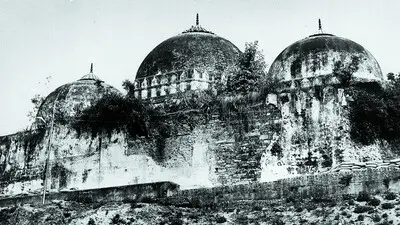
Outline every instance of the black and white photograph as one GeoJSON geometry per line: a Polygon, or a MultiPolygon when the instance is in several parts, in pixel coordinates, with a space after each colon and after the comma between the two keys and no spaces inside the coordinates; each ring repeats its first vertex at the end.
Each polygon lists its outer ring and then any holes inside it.
{"type": "Polygon", "coordinates": [[[120,0],[0,0],[0,225],[233,225],[237,224],[266,225],[370,225],[400,225],[400,56],[400,2],[394,0],[120,0]]]}

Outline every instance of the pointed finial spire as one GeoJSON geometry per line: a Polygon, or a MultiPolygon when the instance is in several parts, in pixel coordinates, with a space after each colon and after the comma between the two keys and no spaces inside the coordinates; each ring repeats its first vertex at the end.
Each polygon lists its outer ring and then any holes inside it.
{"type": "Polygon", "coordinates": [[[321,19],[318,19],[319,29],[318,29],[321,34],[322,32],[322,28],[321,19]]]}
{"type": "Polygon", "coordinates": [[[196,26],[200,25],[199,24],[199,14],[197,12],[196,17],[196,26]]]}
{"type": "Polygon", "coordinates": [[[93,63],[91,63],[90,72],[91,73],[93,73],[93,63]]]}

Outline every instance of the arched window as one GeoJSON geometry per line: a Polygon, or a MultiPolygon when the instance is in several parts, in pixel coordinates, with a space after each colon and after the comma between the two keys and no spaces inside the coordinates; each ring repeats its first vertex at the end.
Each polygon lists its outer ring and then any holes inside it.
{"type": "Polygon", "coordinates": [[[151,82],[151,85],[154,86],[158,85],[158,82],[156,77],[154,76],[151,82]]]}
{"type": "Polygon", "coordinates": [[[177,82],[176,81],[176,75],[172,75],[171,78],[171,83],[177,82]]]}
{"type": "Polygon", "coordinates": [[[141,86],[141,88],[147,88],[147,79],[143,79],[141,86]]]}

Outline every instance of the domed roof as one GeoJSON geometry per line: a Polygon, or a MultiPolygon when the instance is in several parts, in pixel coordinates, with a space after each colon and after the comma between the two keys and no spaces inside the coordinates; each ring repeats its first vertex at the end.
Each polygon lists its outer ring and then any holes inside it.
{"type": "Polygon", "coordinates": [[[57,119],[63,119],[74,116],[78,113],[91,105],[102,97],[106,94],[112,93],[116,93],[121,94],[118,90],[111,86],[106,84],[95,75],[94,75],[92,67],[90,73],[84,76],[80,79],[74,82],[68,83],[61,86],[56,89],[47,96],[42,103],[38,110],[37,117],[41,117],[46,121],[50,121],[53,117],[53,107],[54,109],[54,117],[57,119]]]}
{"type": "Polygon", "coordinates": [[[321,33],[310,36],[296,42],[285,49],[280,53],[270,67],[269,74],[285,81],[296,79],[301,79],[307,77],[314,77],[328,75],[332,74],[335,67],[335,63],[341,61],[345,65],[349,65],[355,57],[358,59],[358,70],[353,74],[352,79],[354,81],[361,81],[365,82],[376,81],[383,81],[383,76],[379,64],[369,51],[360,45],[350,40],[329,34],[322,33],[321,29],[321,33]]]}
{"type": "Polygon", "coordinates": [[[161,73],[166,73],[176,71],[185,71],[189,69],[195,68],[201,71],[206,70],[210,72],[221,72],[231,63],[233,63],[240,51],[236,46],[229,41],[201,27],[198,22],[198,16],[196,25],[178,35],[172,37],[164,41],[153,49],[146,57],[139,67],[136,75],[136,79],[154,75],[161,73]]]}

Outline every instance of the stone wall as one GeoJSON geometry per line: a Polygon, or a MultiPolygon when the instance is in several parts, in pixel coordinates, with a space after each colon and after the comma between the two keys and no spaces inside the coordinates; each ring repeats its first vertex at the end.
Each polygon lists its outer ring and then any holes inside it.
{"type": "Polygon", "coordinates": [[[0,186],[1,194],[13,195],[25,192],[33,192],[36,190],[41,189],[43,185],[42,180],[42,173],[44,166],[45,156],[45,152],[41,150],[45,149],[48,133],[46,130],[33,130],[21,132],[7,136],[0,137],[0,186]]]}
{"type": "Polygon", "coordinates": [[[263,181],[273,180],[278,178],[295,176],[299,174],[316,173],[325,171],[344,161],[361,161],[382,160],[383,151],[383,147],[378,144],[374,144],[369,146],[363,146],[355,144],[351,139],[348,101],[352,101],[351,92],[348,88],[342,88],[338,85],[319,85],[306,88],[299,86],[283,88],[282,92],[278,93],[277,103],[278,107],[281,111],[281,130],[276,140],[276,147],[282,148],[282,154],[278,155],[274,155],[267,151],[264,156],[265,168],[263,175],[263,181]]]}
{"type": "MultiPolygon", "coordinates": [[[[156,183],[150,183],[107,188],[86,190],[82,191],[64,191],[56,193],[51,193],[45,196],[45,204],[54,200],[74,201],[86,203],[96,203],[119,202],[137,202],[154,201],[158,199],[169,197],[176,194],[179,189],[179,185],[169,182],[158,182],[156,183]]],[[[21,197],[0,199],[0,207],[22,204],[31,204],[35,205],[42,204],[43,200],[43,195],[35,195],[33,196],[25,196],[21,197]]]]}
{"type": "Polygon", "coordinates": [[[381,168],[360,170],[352,172],[324,173],[326,174],[309,175],[293,178],[288,178],[271,182],[256,183],[199,189],[183,190],[176,195],[169,198],[165,201],[171,204],[185,204],[201,206],[207,206],[228,203],[238,201],[260,200],[267,201],[276,201],[292,199],[298,199],[313,198],[317,200],[339,200],[346,194],[355,195],[362,191],[373,193],[384,192],[389,191],[398,192],[400,187],[400,167],[383,167],[381,168]]]}
{"type": "Polygon", "coordinates": [[[266,101],[246,107],[243,111],[226,111],[198,121],[192,130],[185,124],[179,124],[179,133],[164,140],[164,145],[161,149],[154,138],[131,138],[124,132],[105,133],[95,136],[85,133],[79,134],[73,129],[64,125],[56,125],[53,130],[54,135],[49,139],[49,130],[36,130],[24,132],[0,138],[0,190],[3,195],[11,195],[40,192],[43,188],[48,146],[50,146],[48,181],[50,181],[47,189],[53,192],[65,190],[80,190],[163,181],[171,181],[179,184],[184,189],[270,181],[302,175],[324,172],[344,161],[382,160],[381,148],[377,145],[365,146],[357,146],[350,140],[346,90],[332,86],[295,89],[286,90],[275,96],[269,95],[266,101]]]}
{"type": "MultiPolygon", "coordinates": [[[[368,168],[351,171],[341,172],[332,172],[323,174],[309,175],[293,178],[282,179],[277,181],[226,186],[185,190],[180,190],[179,185],[169,182],[162,182],[96,189],[80,191],[65,191],[54,193],[50,193],[46,195],[46,201],[61,200],[83,202],[89,203],[96,202],[102,203],[115,201],[120,202],[158,202],[163,204],[180,205],[184,205],[194,207],[200,207],[234,203],[245,201],[268,201],[273,202],[282,201],[307,199],[311,198],[317,201],[334,201],[342,199],[346,195],[357,195],[363,191],[373,194],[387,192],[387,191],[398,192],[400,188],[400,166],[386,165],[379,168],[368,168]]],[[[42,194],[31,196],[15,197],[0,199],[0,207],[15,204],[42,204],[42,194]]]]}

